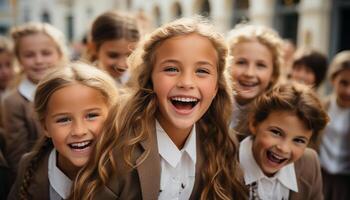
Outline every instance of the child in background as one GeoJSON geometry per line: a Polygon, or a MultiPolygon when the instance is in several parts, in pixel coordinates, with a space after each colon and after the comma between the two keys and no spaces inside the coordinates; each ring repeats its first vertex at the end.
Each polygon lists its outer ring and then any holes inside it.
{"type": "Polygon", "coordinates": [[[319,150],[323,179],[325,199],[334,200],[345,200],[350,199],[350,192],[349,188],[350,182],[350,124],[349,126],[350,118],[350,52],[348,49],[347,51],[343,51],[337,54],[330,65],[329,74],[329,78],[334,89],[332,95],[325,101],[325,105],[331,120],[323,133],[321,140],[321,145],[319,150]]]}
{"type": "Polygon", "coordinates": [[[247,105],[257,97],[270,89],[279,81],[280,73],[280,69],[283,63],[282,40],[274,30],[263,26],[239,24],[229,33],[228,40],[231,55],[233,59],[231,67],[231,73],[234,84],[234,89],[236,93],[235,98],[235,104],[233,110],[233,118],[230,126],[235,129],[239,134],[246,134],[248,125],[247,124],[246,115],[249,113],[247,105]]]}
{"type": "Polygon", "coordinates": [[[221,35],[214,31],[214,27],[199,19],[189,19],[183,18],[167,24],[155,30],[143,44],[137,48],[132,56],[131,65],[134,69],[131,81],[135,81],[132,85],[133,92],[126,97],[118,109],[114,109],[107,120],[105,131],[96,146],[96,153],[78,176],[74,188],[73,199],[142,199],[146,200],[167,199],[245,199],[246,193],[237,159],[237,146],[234,136],[229,135],[230,109],[232,105],[232,90],[226,63],[228,54],[226,45],[221,35]]]}
{"type": "Polygon", "coordinates": [[[240,163],[244,173],[245,184],[248,185],[250,192],[250,199],[264,199],[275,200],[288,199],[295,200],[299,199],[318,200],[323,200],[321,171],[317,155],[314,150],[307,148],[308,143],[319,135],[322,130],[326,125],[328,121],[327,113],[322,108],[321,103],[312,89],[304,85],[293,83],[279,85],[255,99],[249,117],[249,127],[251,135],[243,140],[240,145],[239,154],[240,163]]]}
{"type": "Polygon", "coordinates": [[[0,100],[1,98],[3,93],[8,86],[14,75],[14,59],[12,43],[6,38],[2,36],[0,36],[0,100]]]}
{"type": "MultiPolygon", "coordinates": [[[[0,101],[1,103],[3,94],[8,87],[10,82],[14,75],[14,59],[12,43],[6,38],[0,35],[0,101]]],[[[2,124],[1,106],[0,108],[0,180],[2,180],[0,184],[0,199],[5,199],[9,189],[9,186],[7,182],[8,178],[8,174],[9,168],[6,160],[3,153],[5,151],[6,145],[4,136],[4,132],[2,124]]]]}
{"type": "Polygon", "coordinates": [[[315,50],[303,49],[299,49],[295,54],[290,75],[290,78],[297,81],[305,84],[315,88],[317,90],[323,81],[326,75],[328,65],[328,61],[326,56],[319,52],[315,50]]]}
{"type": "Polygon", "coordinates": [[[127,70],[128,70],[127,58],[131,54],[140,38],[140,33],[136,19],[126,14],[119,13],[114,11],[110,11],[102,14],[95,19],[92,25],[90,35],[88,54],[90,62],[97,62],[98,67],[108,72],[113,77],[114,77],[118,85],[124,84],[128,78],[127,70]]]}
{"type": "Polygon", "coordinates": [[[34,105],[45,134],[39,139],[34,148],[30,153],[24,155],[19,165],[19,173],[8,199],[67,199],[70,193],[72,181],[82,166],[87,162],[96,140],[100,133],[108,112],[110,106],[114,104],[116,99],[117,91],[114,81],[107,73],[86,64],[73,63],[59,68],[49,74],[40,82],[36,91],[34,105]]]}
{"type": "MultiPolygon", "coordinates": [[[[18,86],[11,91],[3,98],[2,113],[6,142],[7,144],[6,157],[9,163],[10,167],[14,174],[17,170],[18,163],[22,155],[30,150],[38,137],[40,130],[40,126],[34,114],[32,102],[33,102],[36,85],[45,75],[49,68],[53,67],[59,63],[67,61],[67,55],[62,32],[48,24],[42,23],[28,23],[12,29],[11,34],[14,41],[14,52],[19,64],[23,71],[23,77],[18,86]]],[[[15,174],[10,176],[14,178],[15,174]]]]}

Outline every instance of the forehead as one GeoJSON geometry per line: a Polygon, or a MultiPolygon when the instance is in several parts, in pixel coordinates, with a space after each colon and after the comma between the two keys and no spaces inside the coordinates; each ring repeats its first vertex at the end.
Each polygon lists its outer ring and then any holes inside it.
{"type": "Polygon", "coordinates": [[[309,129],[304,121],[297,116],[297,114],[291,111],[272,111],[265,120],[260,123],[260,127],[261,126],[265,129],[271,127],[275,127],[281,129],[286,134],[292,137],[304,136],[305,137],[311,138],[312,134],[312,130],[309,129]]]}
{"type": "Polygon", "coordinates": [[[21,48],[20,49],[32,48],[39,47],[47,47],[45,48],[51,47],[55,47],[57,46],[53,39],[46,34],[44,33],[35,33],[33,34],[27,35],[22,37],[20,40],[19,44],[21,48]]]}
{"type": "Polygon", "coordinates": [[[165,40],[158,46],[155,52],[155,56],[156,60],[165,57],[185,57],[192,58],[201,57],[204,59],[215,59],[217,62],[218,56],[218,52],[213,44],[208,38],[195,33],[185,35],[175,36],[165,40]]]}

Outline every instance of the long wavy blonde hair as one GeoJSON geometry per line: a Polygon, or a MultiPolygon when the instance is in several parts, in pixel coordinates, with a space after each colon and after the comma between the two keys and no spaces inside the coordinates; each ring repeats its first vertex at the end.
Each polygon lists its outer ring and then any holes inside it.
{"type": "MultiPolygon", "coordinates": [[[[131,81],[132,90],[121,103],[112,110],[106,122],[107,126],[97,144],[94,155],[77,178],[74,186],[72,199],[92,199],[100,187],[108,183],[113,172],[118,164],[114,153],[116,149],[122,152],[125,163],[132,169],[136,166],[133,156],[133,151],[141,141],[147,140],[154,133],[155,119],[155,114],[157,110],[157,99],[153,89],[151,76],[156,57],[156,49],[166,40],[176,36],[192,34],[198,34],[209,39],[217,51],[219,59],[217,65],[218,72],[217,93],[208,110],[197,123],[198,133],[200,133],[198,143],[203,150],[203,154],[206,159],[206,164],[202,166],[200,179],[201,190],[200,199],[245,199],[247,196],[237,158],[237,144],[235,136],[229,133],[229,125],[232,107],[232,91],[230,77],[227,67],[228,49],[222,36],[216,32],[212,26],[199,16],[194,18],[183,18],[167,24],[157,29],[146,38],[133,53],[129,61],[133,70],[131,81]]],[[[143,161],[147,158],[149,150],[148,148],[141,159],[143,161]]]]}

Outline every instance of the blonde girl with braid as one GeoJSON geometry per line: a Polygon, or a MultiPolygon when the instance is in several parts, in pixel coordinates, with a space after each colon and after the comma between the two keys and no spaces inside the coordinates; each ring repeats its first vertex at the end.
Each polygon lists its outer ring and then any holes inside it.
{"type": "Polygon", "coordinates": [[[24,155],[21,160],[17,179],[9,195],[8,199],[67,199],[71,189],[72,181],[80,169],[87,161],[89,157],[97,138],[100,134],[104,122],[107,117],[108,110],[115,101],[117,94],[117,90],[113,79],[106,73],[94,67],[80,63],[71,63],[57,69],[46,76],[39,84],[35,94],[35,109],[45,134],[39,139],[31,152],[24,155]]]}
{"type": "Polygon", "coordinates": [[[222,36],[215,31],[213,27],[201,18],[182,18],[164,25],[153,32],[148,37],[135,51],[130,60],[134,75],[131,79],[132,92],[124,98],[118,108],[114,108],[110,113],[104,132],[97,144],[95,153],[84,169],[79,174],[75,183],[71,199],[141,199],[145,200],[164,199],[245,199],[246,193],[237,159],[237,147],[236,138],[229,133],[230,109],[232,105],[232,90],[227,67],[227,59],[228,51],[222,36]]]}

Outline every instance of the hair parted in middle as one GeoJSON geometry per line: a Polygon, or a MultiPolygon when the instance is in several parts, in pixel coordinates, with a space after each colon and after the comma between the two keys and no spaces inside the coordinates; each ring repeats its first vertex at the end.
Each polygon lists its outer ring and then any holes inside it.
{"type": "Polygon", "coordinates": [[[265,26],[258,25],[244,24],[237,24],[228,34],[227,39],[230,51],[232,52],[239,43],[247,42],[256,41],[266,46],[270,50],[273,57],[273,70],[271,79],[272,79],[267,89],[271,89],[274,85],[280,81],[281,68],[284,67],[283,48],[283,41],[280,37],[277,32],[272,29],[265,26]]]}
{"type": "MultiPolygon", "coordinates": [[[[38,118],[42,125],[45,123],[46,113],[50,98],[57,90],[73,84],[80,84],[97,90],[104,96],[106,104],[110,107],[117,101],[117,88],[113,79],[106,73],[92,66],[82,63],[68,63],[49,72],[38,84],[34,100],[34,107],[38,116],[38,118]]],[[[30,162],[24,173],[24,178],[21,184],[19,195],[20,199],[30,199],[30,195],[28,189],[31,183],[31,180],[36,170],[44,155],[49,154],[54,147],[52,139],[43,134],[38,139],[31,151],[30,158],[30,162]]]]}
{"type": "Polygon", "coordinates": [[[11,29],[11,35],[14,41],[14,52],[18,60],[19,57],[20,41],[23,37],[31,35],[40,34],[44,34],[48,36],[54,43],[59,54],[61,56],[60,59],[62,63],[68,62],[69,58],[68,57],[68,51],[64,34],[58,29],[51,25],[47,23],[34,22],[30,22],[19,26],[17,26],[11,29]]]}
{"type": "MultiPolygon", "coordinates": [[[[206,164],[202,166],[200,181],[202,186],[201,199],[245,199],[247,195],[237,157],[238,146],[235,136],[229,133],[229,125],[231,117],[232,103],[233,99],[231,82],[227,64],[228,56],[228,50],[223,37],[215,31],[213,26],[206,20],[200,17],[182,18],[164,25],[154,31],[140,43],[129,59],[130,66],[132,70],[132,76],[130,80],[131,92],[124,101],[111,111],[106,124],[106,128],[96,146],[95,154],[78,177],[74,187],[74,199],[91,199],[95,194],[98,187],[109,182],[111,170],[115,169],[118,164],[113,156],[113,152],[117,148],[122,151],[124,160],[131,168],[136,167],[136,163],[132,159],[132,151],[140,142],[148,139],[155,129],[155,116],[157,109],[157,98],[153,88],[151,76],[156,57],[156,50],[166,40],[173,37],[193,34],[197,34],[206,38],[212,43],[218,55],[217,71],[218,71],[217,93],[207,111],[196,124],[199,137],[198,145],[202,147],[204,156],[206,160],[206,164]]],[[[138,159],[143,161],[147,158],[149,151],[148,149],[143,158],[138,159]]]]}
{"type": "Polygon", "coordinates": [[[139,41],[141,37],[140,32],[137,21],[135,16],[123,12],[111,11],[107,11],[98,16],[92,23],[91,30],[88,39],[90,44],[88,45],[94,44],[94,52],[92,49],[88,49],[87,55],[87,59],[91,62],[96,61],[97,57],[94,53],[98,52],[101,46],[104,42],[114,40],[125,39],[131,42],[135,42],[139,41]]]}

